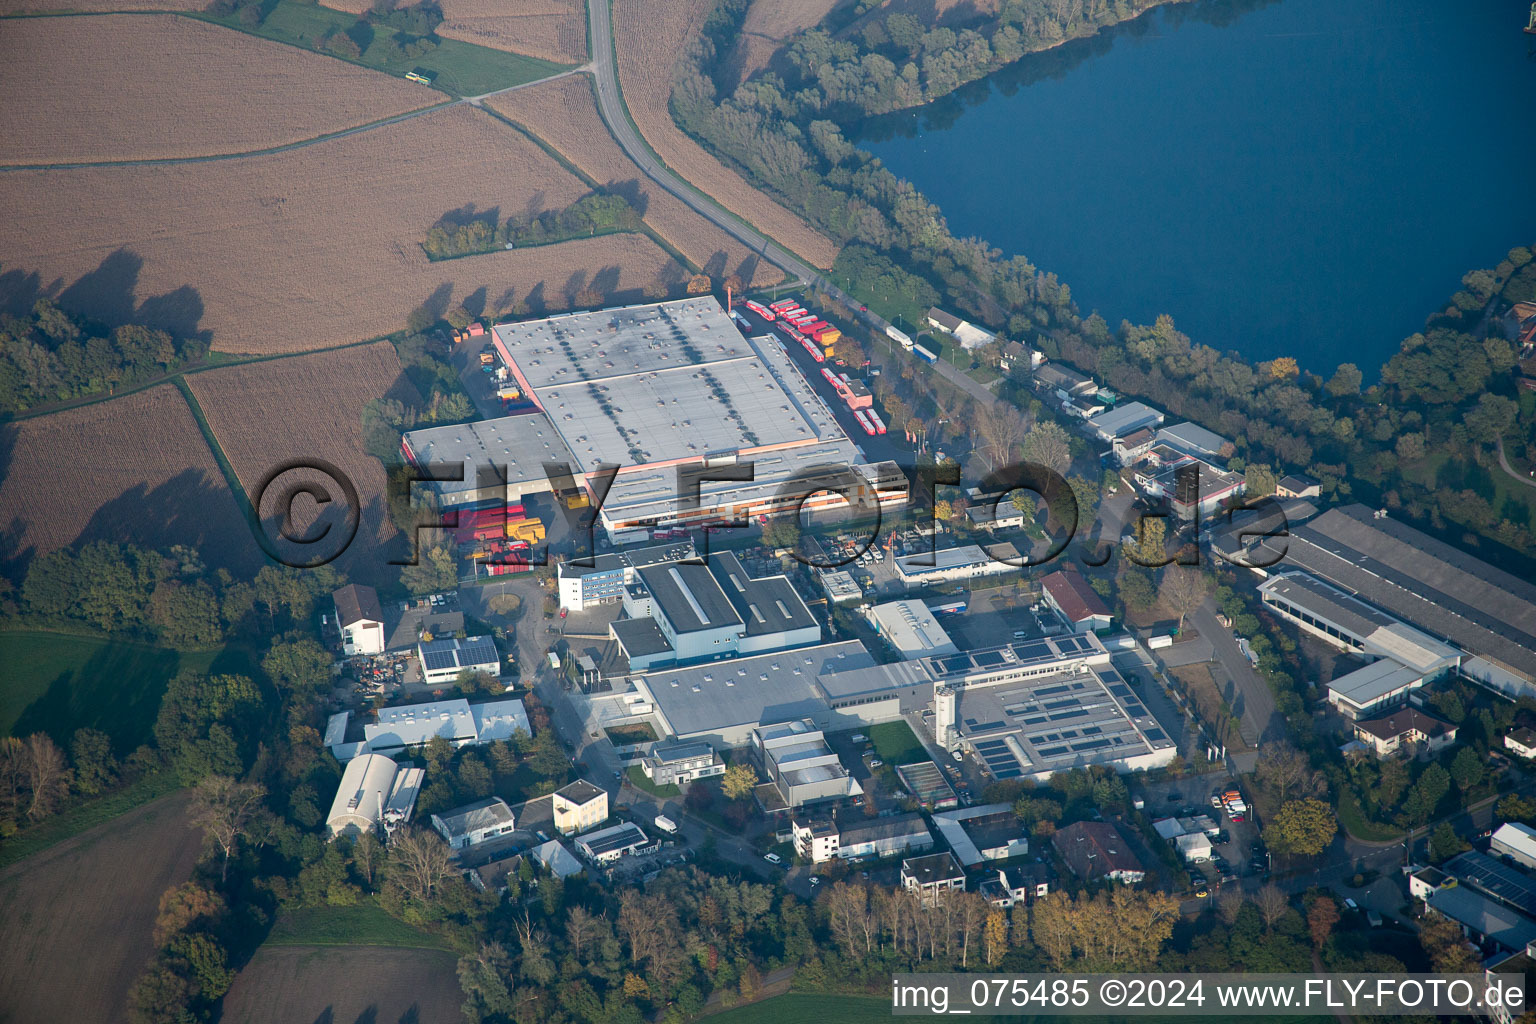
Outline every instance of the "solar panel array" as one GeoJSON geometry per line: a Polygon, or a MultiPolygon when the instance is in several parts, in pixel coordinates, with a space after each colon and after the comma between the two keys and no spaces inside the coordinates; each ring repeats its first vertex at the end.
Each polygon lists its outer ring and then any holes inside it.
{"type": "Polygon", "coordinates": [[[1468,851],[1447,862],[1443,868],[1459,880],[1529,915],[1536,915],[1536,879],[1513,867],[1477,851],[1468,851]]]}

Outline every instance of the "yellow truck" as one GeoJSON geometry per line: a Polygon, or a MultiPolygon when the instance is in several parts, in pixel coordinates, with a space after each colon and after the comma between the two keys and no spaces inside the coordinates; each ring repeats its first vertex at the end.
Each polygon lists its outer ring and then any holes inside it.
{"type": "Polygon", "coordinates": [[[532,543],[544,540],[546,535],[545,528],[541,520],[536,517],[509,523],[507,529],[507,536],[513,539],[532,543]]]}

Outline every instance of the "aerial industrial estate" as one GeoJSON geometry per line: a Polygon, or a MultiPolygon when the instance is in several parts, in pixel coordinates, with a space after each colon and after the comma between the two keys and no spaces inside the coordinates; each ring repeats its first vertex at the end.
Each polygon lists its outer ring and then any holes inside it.
{"type": "MultiPolygon", "coordinates": [[[[1532,1024],[1523,992],[1536,968],[1536,266],[1529,101],[1536,90],[1524,5],[1424,5],[1360,31],[1358,5],[807,0],[216,1],[191,7],[96,0],[0,12],[8,47],[0,168],[12,202],[0,231],[0,518],[0,1021],[669,1024],[867,1020],[939,991],[893,978],[951,978],[946,1015],[979,991],[1074,992],[1083,978],[1281,977],[1458,975],[1497,1024],[1532,1024]]],[[[1304,998],[1276,1015],[1347,1020],[1391,1010],[1304,998]]],[[[1063,1007],[1033,998],[1015,1008],[1044,1020],[1063,1007]]],[[[1450,1016],[1442,1000],[1394,1019],[1450,1016]]],[[[1074,1006],[1107,1020],[1130,1006],[1074,1006]]]]}

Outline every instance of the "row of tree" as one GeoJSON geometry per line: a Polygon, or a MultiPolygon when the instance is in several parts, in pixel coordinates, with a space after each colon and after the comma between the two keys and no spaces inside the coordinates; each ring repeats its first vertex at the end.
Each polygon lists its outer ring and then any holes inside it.
{"type": "Polygon", "coordinates": [[[445,218],[430,228],[422,245],[430,259],[441,260],[511,248],[551,244],[577,238],[641,230],[641,217],[622,196],[594,191],[562,209],[531,212],[510,217],[498,224],[492,217],[481,216],[463,220],[445,218]]]}
{"type": "Polygon", "coordinates": [[[117,390],[172,371],[206,356],[207,340],[199,337],[177,338],[162,330],[131,324],[109,329],[65,312],[50,299],[40,299],[26,316],[0,316],[0,412],[20,413],[35,406],[117,390]]]}
{"type": "Polygon", "coordinates": [[[194,548],[178,545],[162,551],[96,540],[76,548],[62,548],[36,558],[29,564],[19,592],[19,602],[8,601],[4,610],[43,626],[72,624],[131,638],[154,640],[175,648],[209,648],[236,633],[276,629],[279,622],[307,622],[317,601],[341,585],[342,577],[330,566],[307,570],[265,565],[252,580],[240,580],[224,569],[209,571],[194,548]]]}

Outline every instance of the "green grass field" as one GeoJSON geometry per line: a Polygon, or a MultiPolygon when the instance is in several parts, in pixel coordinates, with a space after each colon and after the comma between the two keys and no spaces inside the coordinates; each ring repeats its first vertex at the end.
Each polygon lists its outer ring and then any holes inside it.
{"type": "Polygon", "coordinates": [[[76,728],[93,727],[109,734],[120,757],[148,740],[167,682],[183,669],[250,672],[248,657],[227,657],[225,648],[187,653],[151,645],[49,632],[0,632],[0,664],[5,666],[7,681],[0,689],[0,732],[11,736],[45,732],[65,748],[76,728]]]}
{"type": "MultiPolygon", "coordinates": [[[[894,1018],[889,998],[851,995],[791,993],[710,1015],[707,1019],[713,1024],[845,1024],[874,1024],[909,1018],[894,1018]]],[[[1098,1016],[1049,1017],[1015,1016],[971,1016],[970,1020],[976,1024],[1029,1024],[1036,1021],[1069,1020],[1076,1024],[1104,1024],[1129,1019],[1098,1016]]],[[[1268,1024],[1296,1024],[1303,1021],[1324,1021],[1332,1018],[1276,1017],[1265,1018],[1268,1024]]],[[[1136,1017],[1137,1021],[1171,1020],[1175,1017],[1136,1017]]]]}
{"type": "Polygon", "coordinates": [[[261,24],[252,29],[242,24],[238,16],[218,17],[207,14],[191,15],[234,29],[305,49],[317,50],[319,41],[333,31],[350,34],[364,49],[356,63],[398,76],[419,67],[437,73],[435,87],[459,96],[482,94],[546,77],[565,69],[564,65],[454,40],[443,39],[433,51],[417,57],[405,57],[389,44],[395,32],[386,27],[358,26],[357,16],[328,7],[291,0],[279,0],[261,24]]]}
{"type": "Polygon", "coordinates": [[[892,766],[908,764],[929,759],[928,754],[905,721],[894,721],[871,726],[867,731],[879,759],[892,766]]]}
{"type": "Polygon", "coordinates": [[[392,917],[375,905],[366,903],[348,907],[307,907],[282,912],[266,939],[267,944],[281,946],[309,945],[324,946],[378,946],[456,951],[446,940],[415,928],[392,917]]]}

